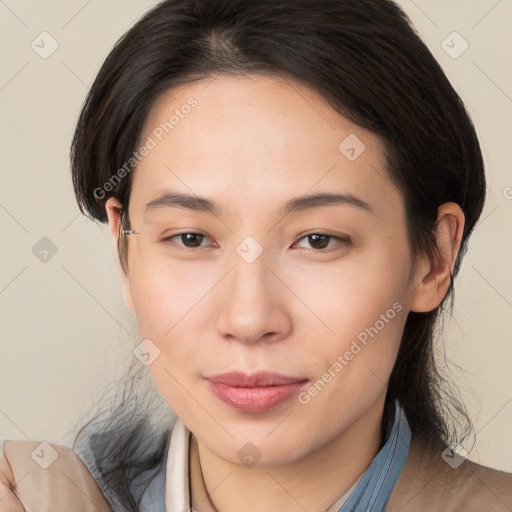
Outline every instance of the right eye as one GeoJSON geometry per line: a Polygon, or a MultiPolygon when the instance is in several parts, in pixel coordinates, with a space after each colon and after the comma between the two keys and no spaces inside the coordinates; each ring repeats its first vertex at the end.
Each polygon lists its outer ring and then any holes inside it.
{"type": "MultiPolygon", "coordinates": [[[[171,243],[177,245],[179,250],[196,249],[194,248],[207,247],[208,244],[202,246],[202,242],[209,239],[205,234],[194,232],[185,232],[163,238],[160,242],[167,244],[171,243]],[[174,239],[178,239],[178,242],[174,241],[174,239]]],[[[212,246],[219,246],[214,242],[212,246]]]]}

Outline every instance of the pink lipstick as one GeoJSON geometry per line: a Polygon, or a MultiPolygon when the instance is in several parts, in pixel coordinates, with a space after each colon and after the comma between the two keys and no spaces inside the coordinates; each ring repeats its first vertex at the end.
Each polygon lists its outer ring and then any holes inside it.
{"type": "Polygon", "coordinates": [[[207,377],[206,378],[212,392],[225,403],[243,412],[254,413],[259,413],[267,411],[283,403],[299,392],[302,387],[307,383],[309,379],[292,377],[270,372],[259,372],[249,375],[239,372],[230,372],[223,374],[207,377]]]}

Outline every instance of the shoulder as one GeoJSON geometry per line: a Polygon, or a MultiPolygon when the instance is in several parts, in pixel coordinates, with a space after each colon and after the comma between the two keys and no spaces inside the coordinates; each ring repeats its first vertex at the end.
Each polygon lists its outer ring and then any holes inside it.
{"type": "Polygon", "coordinates": [[[495,512],[509,512],[512,508],[512,474],[487,467],[461,458],[451,450],[436,449],[413,440],[408,457],[388,503],[386,512],[412,512],[438,510],[449,512],[463,510],[467,512],[481,512],[491,510],[495,512]]]}
{"type": "Polygon", "coordinates": [[[73,450],[63,445],[37,441],[3,440],[0,444],[0,512],[22,512],[32,510],[58,512],[68,510],[79,510],[83,512],[110,512],[110,509],[94,478],[78,456],[73,450]]]}

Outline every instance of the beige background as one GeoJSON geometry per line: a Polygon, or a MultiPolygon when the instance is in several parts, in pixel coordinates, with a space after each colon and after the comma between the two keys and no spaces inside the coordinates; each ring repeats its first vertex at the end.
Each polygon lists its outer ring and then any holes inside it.
{"type": "MultiPolygon", "coordinates": [[[[154,1],[62,1],[58,2],[0,0],[0,121],[1,161],[0,214],[0,313],[1,317],[0,388],[0,437],[65,442],[72,421],[96,402],[100,392],[122,373],[138,340],[135,319],[124,306],[117,264],[107,229],[80,216],[73,196],[68,161],[68,151],[75,121],[89,86],[114,42],[154,1]],[[31,47],[31,43],[45,30],[59,43],[56,51],[44,60],[31,47]],[[59,251],[44,264],[31,251],[42,237],[48,237],[59,251]]],[[[512,472],[512,382],[509,374],[512,358],[512,176],[509,153],[512,136],[512,0],[403,0],[399,1],[469,107],[484,149],[489,186],[486,208],[475,234],[456,286],[455,314],[446,331],[447,356],[454,362],[451,373],[471,413],[477,433],[476,445],[469,457],[484,464],[512,472]],[[468,42],[469,47],[458,59],[451,58],[441,44],[455,30],[468,42]]],[[[462,42],[452,37],[446,41],[457,50],[462,42]]]]}

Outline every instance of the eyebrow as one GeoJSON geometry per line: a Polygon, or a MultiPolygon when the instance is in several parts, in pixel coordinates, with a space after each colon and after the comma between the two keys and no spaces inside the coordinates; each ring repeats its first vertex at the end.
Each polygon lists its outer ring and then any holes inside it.
{"type": "MultiPolygon", "coordinates": [[[[350,205],[361,209],[370,213],[374,213],[373,209],[368,203],[357,197],[351,194],[345,194],[324,192],[315,194],[298,197],[290,199],[280,208],[279,213],[285,215],[290,213],[333,205],[350,205]]],[[[145,210],[164,207],[175,207],[210,213],[220,217],[222,208],[214,202],[204,197],[177,192],[165,192],[145,205],[145,210]]]]}
{"type": "Polygon", "coordinates": [[[291,199],[285,203],[280,212],[285,215],[292,212],[300,211],[332,205],[348,205],[357,207],[368,212],[373,213],[373,209],[368,203],[357,197],[351,194],[330,193],[324,192],[291,199]]]}

